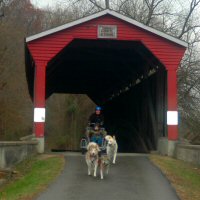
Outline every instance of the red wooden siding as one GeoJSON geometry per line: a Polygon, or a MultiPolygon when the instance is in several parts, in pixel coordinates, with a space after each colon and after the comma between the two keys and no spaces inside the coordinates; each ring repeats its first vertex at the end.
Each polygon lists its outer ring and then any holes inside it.
{"type": "Polygon", "coordinates": [[[45,95],[46,87],[45,89],[46,83],[45,85],[46,79],[46,67],[47,63],[45,62],[36,62],[35,76],[34,79],[35,77],[34,83],[35,81],[34,90],[34,107],[43,108],[45,107],[45,95]]]}
{"type": "Polygon", "coordinates": [[[135,26],[115,17],[108,15],[104,16],[100,17],[67,29],[29,42],[28,46],[33,57],[35,61],[40,60],[44,60],[49,61],[60,51],[67,45],[75,38],[84,39],[97,39],[97,31],[98,25],[117,25],[118,32],[117,35],[117,40],[130,40],[135,41],[133,40],[141,41],[160,61],[164,64],[167,69],[172,68],[176,70],[181,60],[185,50],[185,47],[183,47],[166,39],[135,26]]]}

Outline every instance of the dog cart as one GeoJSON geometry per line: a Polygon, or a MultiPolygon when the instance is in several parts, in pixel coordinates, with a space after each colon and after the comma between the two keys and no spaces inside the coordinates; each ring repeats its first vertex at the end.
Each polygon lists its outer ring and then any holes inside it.
{"type": "Polygon", "coordinates": [[[86,129],[86,133],[84,137],[81,138],[80,145],[81,153],[84,154],[87,150],[87,146],[89,143],[90,142],[95,142],[99,145],[101,152],[105,152],[107,143],[106,142],[105,138],[106,134],[105,128],[103,128],[101,127],[96,133],[94,129],[95,126],[88,126],[86,129]],[[97,140],[98,138],[98,142],[97,140]]]}

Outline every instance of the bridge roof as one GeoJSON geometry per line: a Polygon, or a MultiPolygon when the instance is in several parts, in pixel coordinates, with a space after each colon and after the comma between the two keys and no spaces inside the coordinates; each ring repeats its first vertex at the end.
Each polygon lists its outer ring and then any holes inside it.
{"type": "Polygon", "coordinates": [[[40,38],[66,29],[83,23],[100,17],[108,14],[138,27],[155,34],[173,42],[174,42],[185,47],[189,46],[188,45],[185,41],[179,39],[160,31],[145,25],[131,18],[114,11],[109,9],[107,9],[96,13],[71,22],[43,32],[30,36],[26,38],[26,42],[29,42],[40,38]]]}

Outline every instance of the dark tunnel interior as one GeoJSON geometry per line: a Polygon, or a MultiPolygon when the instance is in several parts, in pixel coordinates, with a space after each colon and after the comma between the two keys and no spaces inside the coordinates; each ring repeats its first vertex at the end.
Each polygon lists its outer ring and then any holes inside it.
{"type": "MultiPolygon", "coordinates": [[[[165,68],[155,56],[139,41],[94,40],[75,39],[68,45],[56,56],[48,64],[46,74],[46,98],[55,93],[87,94],[96,104],[102,106],[105,119],[105,125],[109,134],[116,136],[119,146],[119,152],[148,152],[156,149],[158,137],[166,135],[165,117],[166,103],[166,72],[165,68]]],[[[33,80],[29,77],[29,91],[33,97],[33,80]]]]}
{"type": "Polygon", "coordinates": [[[157,141],[158,137],[162,136],[166,133],[165,126],[165,118],[164,111],[162,107],[165,103],[165,97],[160,95],[156,94],[157,75],[153,75],[155,76],[150,77],[134,87],[127,92],[123,94],[109,102],[106,102],[104,112],[107,129],[109,130],[111,135],[115,135],[119,144],[119,152],[129,152],[146,153],[157,148],[157,141]]]}

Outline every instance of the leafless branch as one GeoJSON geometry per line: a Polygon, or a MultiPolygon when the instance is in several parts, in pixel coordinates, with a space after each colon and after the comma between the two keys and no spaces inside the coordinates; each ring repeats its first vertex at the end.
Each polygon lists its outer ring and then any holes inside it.
{"type": "Polygon", "coordinates": [[[200,2],[200,0],[192,0],[190,4],[190,9],[184,21],[184,23],[182,27],[181,33],[179,34],[178,38],[182,38],[183,35],[187,32],[186,27],[191,16],[193,12],[200,2]]]}
{"type": "Polygon", "coordinates": [[[101,10],[105,9],[103,8],[94,0],[88,0],[98,8],[101,10]]]}

